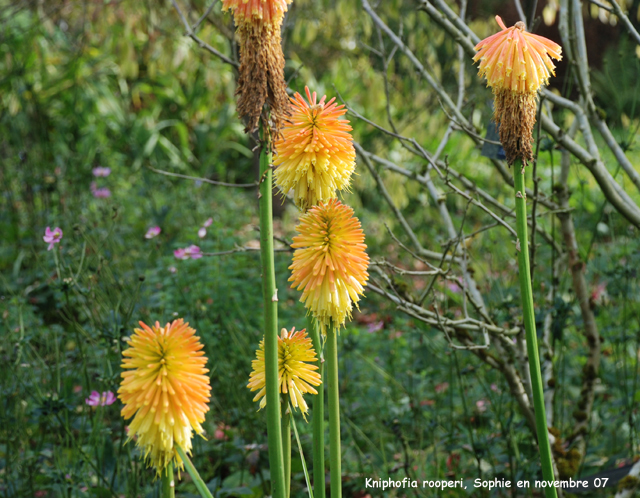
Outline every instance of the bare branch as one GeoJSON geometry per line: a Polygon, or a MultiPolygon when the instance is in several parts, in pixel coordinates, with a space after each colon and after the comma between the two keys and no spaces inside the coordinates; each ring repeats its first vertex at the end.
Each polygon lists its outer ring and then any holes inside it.
{"type": "Polygon", "coordinates": [[[223,182],[212,180],[206,178],[196,177],[175,173],[169,172],[162,170],[157,169],[150,166],[147,166],[148,169],[154,172],[167,176],[173,177],[206,183],[213,185],[226,187],[245,188],[254,188],[258,186],[258,183],[238,184],[223,182]]]}
{"type": "Polygon", "coordinates": [[[550,117],[542,114],[541,118],[543,128],[559,143],[567,149],[575,156],[588,168],[600,186],[603,193],[607,199],[626,219],[637,227],[640,227],[640,208],[634,203],[628,197],[606,169],[603,163],[595,158],[575,142],[556,125],[550,117]]]}
{"type": "MultiPolygon", "coordinates": [[[[584,265],[580,259],[572,216],[568,213],[558,214],[562,234],[567,251],[567,265],[571,273],[574,292],[580,308],[583,324],[583,331],[589,351],[587,360],[582,373],[582,386],[578,408],[574,414],[576,421],[572,434],[567,440],[576,440],[578,448],[583,458],[586,451],[586,441],[585,436],[591,416],[595,395],[595,387],[597,382],[600,363],[600,337],[596,323],[594,314],[589,302],[590,295],[584,272],[584,265]]],[[[562,205],[568,205],[570,193],[567,181],[570,159],[568,154],[565,150],[562,157],[561,185],[556,193],[562,205]]]]}
{"type": "Polygon", "coordinates": [[[362,0],[363,8],[369,15],[377,26],[384,31],[405,55],[409,58],[423,78],[432,86],[446,106],[453,112],[463,128],[470,131],[474,131],[472,126],[468,123],[466,118],[455,105],[449,96],[435,79],[426,69],[413,53],[382,20],[378,17],[369,4],[367,0],[362,0]]]}
{"type": "MultiPolygon", "coordinates": [[[[186,31],[185,35],[190,37],[192,39],[202,48],[221,59],[224,62],[238,68],[240,64],[226,56],[205,42],[197,36],[185,17],[176,0],[172,0],[172,3],[182,21],[186,31]]],[[[195,26],[199,26],[201,21],[199,21],[195,26]]]]}
{"type": "MultiPolygon", "coordinates": [[[[227,255],[245,252],[256,252],[261,249],[258,247],[254,247],[245,246],[241,247],[237,247],[231,250],[215,252],[211,253],[205,252],[202,253],[203,256],[212,257],[222,256],[227,255]]],[[[273,252],[292,252],[295,250],[289,247],[282,248],[275,248],[273,252]]]]}
{"type": "Polygon", "coordinates": [[[640,44],[640,35],[628,18],[624,13],[619,5],[616,0],[607,0],[612,4],[613,10],[615,13],[625,26],[629,32],[631,36],[635,39],[636,43],[640,44]]]}
{"type": "Polygon", "coordinates": [[[631,481],[631,485],[623,489],[619,489],[616,494],[614,498],[631,498],[635,496],[638,489],[638,484],[640,473],[640,459],[632,466],[628,474],[628,475],[635,479],[631,481]]]}
{"type": "Polygon", "coordinates": [[[520,328],[507,329],[472,318],[466,318],[459,320],[453,320],[442,316],[438,317],[437,314],[411,302],[392,294],[373,284],[369,284],[366,286],[376,293],[390,300],[400,307],[405,308],[413,312],[419,320],[437,327],[439,325],[447,327],[451,330],[462,330],[472,332],[482,332],[485,330],[492,334],[497,335],[513,336],[519,333],[520,328]]]}
{"type": "Polygon", "coordinates": [[[204,20],[206,19],[213,9],[218,0],[213,0],[210,5],[205,12],[193,26],[191,29],[194,32],[196,32],[204,20]]]}

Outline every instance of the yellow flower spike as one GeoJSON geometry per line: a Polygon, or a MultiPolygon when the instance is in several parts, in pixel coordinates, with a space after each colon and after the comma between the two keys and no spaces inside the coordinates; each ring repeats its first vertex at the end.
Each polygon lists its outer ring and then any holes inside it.
{"type": "MultiPolygon", "coordinates": [[[[284,327],[278,340],[278,377],[281,394],[288,394],[293,408],[299,408],[304,417],[309,409],[303,397],[304,393],[318,394],[314,387],[321,384],[321,378],[317,371],[319,366],[308,364],[317,361],[316,353],[312,345],[312,340],[306,335],[306,329],[296,332],[294,327],[289,333],[284,327]]],[[[252,391],[260,390],[252,401],[260,401],[259,409],[265,408],[266,403],[264,339],[256,353],[256,359],[252,363],[253,370],[250,375],[247,387],[252,391]]]]}
{"type": "Polygon", "coordinates": [[[327,102],[324,95],[318,103],[316,92],[312,94],[306,86],[307,101],[298,93],[291,99],[289,123],[283,127],[281,136],[275,144],[276,155],[274,159],[274,182],[285,195],[293,187],[295,204],[304,211],[320,202],[336,197],[336,191],[349,188],[351,176],[355,168],[355,151],[349,121],[338,119],[347,112],[343,105],[337,105],[334,98],[327,102]]]}
{"type": "Polygon", "coordinates": [[[473,58],[474,62],[479,62],[479,75],[486,77],[488,86],[492,87],[494,95],[494,119],[500,126],[500,139],[504,147],[508,163],[512,164],[519,157],[525,164],[533,159],[531,143],[536,114],[536,94],[542,86],[547,84],[551,75],[555,75],[555,66],[552,59],[561,60],[561,47],[551,40],[525,31],[525,24],[520,21],[510,28],[506,28],[501,18],[496,15],[496,20],[502,31],[488,37],[477,44],[475,48],[478,52],[473,58]]]}
{"type": "Polygon", "coordinates": [[[324,334],[328,325],[339,329],[351,315],[352,305],[358,303],[368,279],[367,271],[369,258],[365,251],[364,236],[360,222],[353,214],[353,209],[334,198],[311,209],[300,217],[300,224],[295,228],[299,235],[293,238],[292,246],[295,250],[291,267],[292,274],[288,281],[293,281],[292,286],[303,292],[300,300],[318,321],[324,334]]]}
{"type": "Polygon", "coordinates": [[[193,329],[180,318],[162,328],[158,322],[151,328],[142,322],[127,341],[130,347],[123,352],[122,380],[118,395],[124,405],[121,414],[125,420],[134,417],[129,426],[128,441],[137,437],[136,444],[143,452],[145,460],[149,466],[154,466],[158,476],[172,460],[182,468],[182,461],[176,451],[177,445],[190,454],[191,448],[192,429],[198,434],[203,434],[202,423],[209,408],[210,388],[203,347],[193,329]]]}

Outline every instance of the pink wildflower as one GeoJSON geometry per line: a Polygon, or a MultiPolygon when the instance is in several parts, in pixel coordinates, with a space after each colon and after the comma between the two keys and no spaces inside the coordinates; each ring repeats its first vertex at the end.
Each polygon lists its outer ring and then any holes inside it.
{"type": "Polygon", "coordinates": [[[203,255],[200,248],[196,245],[192,245],[186,248],[181,248],[174,251],[174,255],[177,259],[184,260],[191,258],[192,259],[200,259],[203,255]]]}
{"type": "Polygon", "coordinates": [[[207,232],[206,228],[203,225],[198,231],[198,236],[199,238],[203,238],[206,236],[207,232]]]}
{"type": "Polygon", "coordinates": [[[195,245],[191,245],[185,249],[186,254],[187,254],[193,259],[198,259],[202,257],[203,255],[200,248],[199,247],[195,245]]]}
{"type": "Polygon", "coordinates": [[[114,403],[116,399],[114,393],[110,391],[102,392],[102,394],[96,391],[92,391],[89,397],[85,399],[85,404],[92,406],[101,406],[110,405],[114,403]]]}
{"type": "Polygon", "coordinates": [[[161,230],[159,226],[153,226],[148,229],[145,235],[146,240],[147,239],[151,239],[157,236],[161,233],[161,230]]]}
{"type": "Polygon", "coordinates": [[[384,321],[380,320],[379,321],[375,321],[368,324],[367,326],[367,330],[369,333],[373,333],[383,329],[384,327],[384,321]]]}
{"type": "Polygon", "coordinates": [[[60,242],[63,235],[62,231],[58,226],[51,231],[50,227],[46,227],[45,234],[43,237],[44,242],[49,244],[47,250],[53,249],[55,244],[60,242]]]}
{"type": "Polygon", "coordinates": [[[208,228],[213,222],[213,218],[211,217],[204,222],[203,226],[204,228],[208,228]]]}
{"type": "Polygon", "coordinates": [[[97,198],[107,198],[111,196],[111,191],[107,188],[106,187],[98,188],[96,182],[92,182],[90,186],[91,191],[94,197],[97,198]]]}
{"type": "Polygon", "coordinates": [[[186,253],[186,249],[182,248],[181,248],[174,250],[174,255],[177,259],[184,260],[188,259],[189,257],[186,253]]]}
{"type": "Polygon", "coordinates": [[[460,293],[461,289],[457,282],[449,280],[448,279],[445,283],[446,286],[451,292],[456,293],[460,293]]]}
{"type": "Polygon", "coordinates": [[[229,439],[228,434],[227,436],[226,431],[230,431],[231,427],[221,422],[217,424],[217,427],[214,433],[214,439],[219,440],[225,441],[229,439]]]}
{"type": "Polygon", "coordinates": [[[107,167],[99,167],[101,166],[94,168],[92,171],[94,176],[97,177],[107,177],[111,174],[111,169],[107,167]]]}

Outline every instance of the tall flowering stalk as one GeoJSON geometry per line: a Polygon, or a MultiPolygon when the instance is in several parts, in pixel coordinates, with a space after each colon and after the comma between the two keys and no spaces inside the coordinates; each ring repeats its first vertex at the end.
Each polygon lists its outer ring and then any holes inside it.
{"type": "Polygon", "coordinates": [[[261,260],[265,324],[264,352],[265,356],[265,376],[267,407],[267,422],[272,493],[275,498],[285,498],[287,490],[285,480],[280,407],[278,390],[277,291],[275,283],[272,205],[272,140],[279,135],[288,111],[288,100],[284,75],[284,57],[281,46],[281,25],[290,0],[223,0],[223,10],[232,10],[240,47],[240,64],[237,91],[239,116],[246,121],[245,131],[249,133],[257,130],[260,122],[260,184],[259,188],[261,260]]]}
{"type": "MultiPolygon", "coordinates": [[[[492,87],[494,95],[494,119],[499,125],[500,139],[503,145],[508,163],[513,166],[516,210],[516,229],[520,287],[533,396],[537,433],[544,479],[549,482],[554,480],[553,466],[546,419],[543,389],[536,332],[529,257],[527,226],[525,181],[524,175],[526,164],[533,160],[532,147],[532,132],[536,117],[536,95],[541,86],[547,83],[555,67],[551,59],[561,59],[561,47],[548,39],[526,32],[524,22],[519,22],[507,29],[500,17],[495,17],[502,31],[483,40],[475,47],[478,51],[473,60],[480,61],[479,74],[486,77],[488,85],[492,87]]],[[[555,498],[557,494],[555,487],[547,487],[545,491],[547,498],[555,498]]]]}
{"type": "Polygon", "coordinates": [[[202,423],[209,408],[210,388],[203,347],[193,329],[180,318],[162,327],[157,321],[152,328],[140,321],[140,326],[128,340],[129,348],[123,351],[122,382],[117,394],[124,405],[121,414],[125,420],[134,417],[129,426],[128,441],[136,438],[136,446],[140,448],[148,465],[155,468],[157,475],[161,476],[163,493],[165,497],[174,495],[173,472],[174,465],[182,468],[192,447],[192,432],[203,434],[202,423]]]}
{"type": "MultiPolygon", "coordinates": [[[[282,414],[281,423],[286,496],[290,496],[291,456],[291,409],[299,409],[305,419],[308,411],[308,406],[303,396],[307,393],[318,394],[315,388],[321,385],[322,381],[321,376],[318,372],[319,367],[313,364],[318,361],[311,339],[307,335],[304,329],[296,332],[294,327],[290,332],[283,328],[278,339],[278,367],[282,414]]],[[[265,396],[266,388],[264,339],[256,353],[256,358],[252,363],[253,368],[247,387],[252,391],[258,391],[253,401],[260,401],[260,410],[266,406],[267,400],[265,396]]]]}
{"type": "MultiPolygon", "coordinates": [[[[290,100],[290,118],[276,143],[275,176],[276,186],[285,194],[292,190],[295,203],[303,212],[292,247],[296,249],[291,267],[293,287],[303,291],[301,300],[310,312],[309,328],[316,348],[322,356],[320,330],[326,338],[324,356],[326,360],[329,418],[331,490],[332,498],[341,498],[341,460],[337,341],[338,330],[350,316],[353,304],[358,302],[366,284],[368,260],[365,250],[364,237],[359,221],[353,215],[353,210],[336,199],[337,190],[349,190],[351,176],[355,168],[355,151],[348,121],[340,119],[347,111],[332,99],[327,103],[325,95],[318,101],[316,93],[305,88],[307,100],[297,93],[290,100]]],[[[313,454],[315,495],[319,498],[325,497],[324,470],[324,411],[322,385],[313,402],[313,421],[314,449],[313,454]]]]}
{"type": "Polygon", "coordinates": [[[365,251],[364,236],[359,220],[353,214],[353,209],[334,198],[318,204],[300,217],[300,224],[295,228],[299,235],[294,237],[292,246],[295,250],[291,267],[292,274],[289,280],[293,282],[292,286],[303,291],[301,300],[316,320],[326,338],[325,356],[326,360],[329,419],[331,498],[341,497],[341,457],[337,331],[351,315],[353,304],[358,302],[366,284],[369,259],[365,251]]]}

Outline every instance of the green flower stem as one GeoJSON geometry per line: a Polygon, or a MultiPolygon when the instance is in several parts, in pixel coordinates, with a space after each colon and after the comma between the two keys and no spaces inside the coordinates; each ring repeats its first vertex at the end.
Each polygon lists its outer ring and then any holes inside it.
{"type": "Polygon", "coordinates": [[[337,347],[337,332],[332,326],[328,327],[326,345],[327,378],[328,394],[329,424],[330,450],[330,466],[331,498],[341,498],[342,494],[341,467],[340,417],[339,396],[338,362],[337,347]]]}
{"type": "Polygon", "coordinates": [[[167,466],[162,473],[161,482],[162,492],[161,494],[162,498],[175,498],[174,466],[172,460],[167,466]]]}
{"type": "MultiPolygon", "coordinates": [[[[325,456],[324,452],[325,448],[324,419],[324,382],[316,388],[318,394],[312,396],[312,421],[313,443],[313,472],[314,494],[315,498],[325,498],[326,493],[325,478],[325,456]]],[[[307,328],[318,358],[318,372],[321,379],[323,378],[324,362],[323,350],[318,325],[312,316],[309,314],[307,328]]]]}
{"type": "MultiPolygon", "coordinates": [[[[295,419],[292,415],[291,424],[293,428],[299,452],[301,457],[301,461],[305,478],[308,490],[309,498],[314,498],[314,497],[305,459],[296,424],[295,419]]],[[[292,410],[291,405],[289,405],[289,409],[292,410]]]]}
{"type": "Polygon", "coordinates": [[[285,478],[285,494],[286,498],[290,498],[291,470],[291,412],[288,405],[288,400],[286,395],[282,395],[281,402],[281,411],[282,415],[281,422],[282,442],[283,452],[283,458],[285,478]]]}
{"type": "Polygon", "coordinates": [[[191,477],[198,491],[203,498],[213,498],[209,490],[191,461],[185,453],[181,447],[176,445],[176,450],[178,454],[182,460],[186,469],[188,473],[191,477]]]}
{"type": "Polygon", "coordinates": [[[277,292],[275,281],[273,228],[272,207],[272,172],[271,165],[272,159],[269,140],[265,138],[268,134],[263,131],[262,136],[263,140],[260,156],[260,175],[259,196],[260,218],[260,241],[264,310],[264,338],[267,411],[267,425],[270,471],[272,487],[271,493],[274,498],[286,498],[285,478],[282,441],[278,369],[277,292]]]}
{"type": "MultiPolygon", "coordinates": [[[[518,160],[513,163],[516,212],[516,230],[518,238],[517,247],[521,296],[528,354],[537,433],[544,481],[554,481],[552,460],[546,418],[543,389],[536,331],[528,246],[525,182],[522,162],[518,160]]],[[[546,498],[557,498],[556,489],[552,487],[546,487],[545,492],[546,498]]]]}

